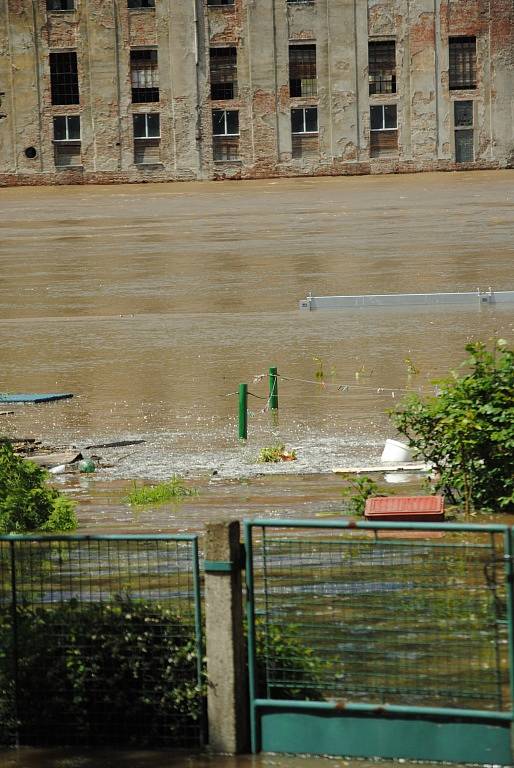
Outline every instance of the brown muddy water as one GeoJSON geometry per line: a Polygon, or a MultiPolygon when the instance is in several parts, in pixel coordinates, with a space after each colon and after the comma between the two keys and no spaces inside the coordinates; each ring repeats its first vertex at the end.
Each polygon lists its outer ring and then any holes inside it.
{"type": "MultiPolygon", "coordinates": [[[[108,507],[104,483],[135,478],[162,480],[177,472],[209,486],[212,499],[245,500],[245,479],[263,492],[262,507],[310,515],[319,511],[328,494],[323,479],[297,480],[301,474],[329,472],[332,468],[378,461],[385,438],[395,436],[386,414],[408,388],[432,392],[434,380],[462,361],[466,341],[501,336],[513,341],[514,307],[438,307],[299,312],[297,302],[311,291],[318,294],[419,292],[514,288],[514,171],[451,174],[97,187],[20,188],[1,190],[0,216],[0,392],[74,392],[73,400],[38,406],[14,406],[14,416],[0,416],[0,431],[11,436],[34,436],[54,445],[85,445],[118,439],[145,438],[143,445],[99,451],[112,466],[80,484],[79,498],[98,497],[98,504],[81,506],[81,527],[96,528],[107,514],[109,528],[132,526],[132,516],[108,507]],[[265,466],[255,463],[260,447],[281,441],[298,452],[297,462],[265,466]],[[237,439],[237,386],[248,381],[251,393],[248,442],[243,445],[237,439]],[[277,424],[266,411],[267,380],[258,378],[272,365],[278,366],[280,378],[280,416],[277,424]],[[420,371],[409,378],[407,359],[420,371]],[[315,378],[323,370],[324,386],[315,378]]],[[[189,504],[179,514],[182,527],[204,517],[205,509],[189,504]]],[[[168,529],[170,511],[154,515],[143,524],[168,529]]],[[[250,512],[259,511],[259,494],[254,492],[250,512]]]]}
{"type": "MultiPolygon", "coordinates": [[[[407,388],[432,392],[434,380],[462,361],[466,341],[501,336],[513,344],[514,307],[366,309],[308,314],[298,311],[298,302],[310,291],[316,294],[422,292],[514,289],[514,171],[375,177],[96,187],[24,188],[0,190],[0,392],[74,392],[73,400],[40,406],[13,406],[14,416],[0,416],[0,432],[12,436],[37,437],[54,446],[85,445],[122,439],[145,439],[143,445],[98,451],[111,466],[95,475],[57,479],[78,500],[81,531],[199,530],[214,515],[307,517],[339,513],[341,481],[330,469],[378,461],[385,438],[395,436],[386,415],[407,388]],[[163,480],[176,472],[198,487],[201,495],[181,504],[136,512],[121,501],[132,479],[163,480]],[[248,381],[252,393],[248,443],[237,440],[237,386],[248,381]],[[279,465],[256,464],[259,448],[280,441],[297,451],[298,461],[279,465]],[[265,410],[267,392],[265,372],[273,364],[280,372],[280,419],[275,422],[265,410]],[[419,372],[409,378],[407,358],[419,372]]],[[[0,768],[166,767],[194,768],[319,768],[325,761],[280,757],[210,758],[169,755],[22,750],[0,753],[0,768]]],[[[369,761],[327,761],[328,768],[371,765],[369,761]]]]}
{"type": "Polygon", "coordinates": [[[157,752],[114,752],[104,751],[78,752],[70,750],[52,750],[21,749],[8,751],[0,751],[0,768],[396,768],[400,765],[404,768],[434,768],[443,764],[412,762],[403,760],[389,761],[376,761],[336,758],[295,757],[284,755],[236,756],[199,754],[191,755],[157,752]]]}

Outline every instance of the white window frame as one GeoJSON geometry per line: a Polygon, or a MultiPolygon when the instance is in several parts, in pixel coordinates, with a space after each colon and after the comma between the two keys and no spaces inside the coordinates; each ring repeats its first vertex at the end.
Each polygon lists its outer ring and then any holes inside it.
{"type": "Polygon", "coordinates": [[[133,113],[133,127],[134,141],[140,141],[157,140],[161,138],[161,127],[160,112],[139,112],[137,113],[133,113]],[[159,131],[158,135],[148,135],[148,115],[159,115],[159,131]],[[135,122],[134,118],[137,116],[141,116],[144,115],[145,119],[145,136],[136,136],[135,131],[135,122]]]}
{"type": "Polygon", "coordinates": [[[53,139],[54,143],[61,143],[70,142],[77,143],[81,142],[81,124],[80,115],[55,115],[52,122],[53,126],[54,137],[53,139]],[[66,136],[62,139],[55,139],[55,124],[54,122],[55,118],[65,118],[65,130],[66,136]],[[79,122],[79,138],[70,138],[69,133],[69,124],[68,122],[70,118],[78,118],[79,122]]]}
{"type": "Polygon", "coordinates": [[[319,134],[319,115],[318,108],[316,105],[300,107],[295,107],[291,108],[291,116],[293,111],[303,111],[303,126],[304,130],[300,131],[292,131],[292,135],[315,135],[319,134]],[[316,127],[316,131],[306,130],[306,112],[308,109],[312,109],[316,110],[316,127]]]}
{"type": "Polygon", "coordinates": [[[374,104],[370,106],[370,131],[374,132],[397,131],[398,129],[398,108],[396,103],[391,103],[389,104],[380,104],[376,105],[374,104]],[[390,107],[392,106],[396,107],[396,125],[393,127],[385,127],[385,107],[390,107]],[[382,109],[382,127],[378,128],[371,128],[371,109],[382,109]]]}
{"type": "Polygon", "coordinates": [[[214,139],[222,137],[240,137],[239,122],[239,110],[237,109],[233,110],[229,109],[216,109],[212,110],[213,116],[215,112],[219,113],[219,112],[223,113],[224,119],[224,133],[213,133],[213,137],[214,139]],[[229,112],[234,112],[238,113],[238,133],[227,133],[227,113],[231,113],[229,112]]]}

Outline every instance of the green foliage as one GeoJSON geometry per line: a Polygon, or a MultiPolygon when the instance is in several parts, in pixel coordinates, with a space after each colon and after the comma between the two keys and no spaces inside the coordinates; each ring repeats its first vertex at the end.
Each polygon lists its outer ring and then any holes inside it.
{"type": "Polygon", "coordinates": [[[505,340],[498,340],[491,353],[483,343],[472,343],[465,346],[469,356],[465,363],[469,368],[464,374],[454,373],[439,384],[439,395],[433,398],[423,399],[417,395],[409,395],[391,415],[397,428],[426,461],[433,463],[438,473],[437,487],[456,503],[463,503],[467,512],[472,508],[490,510],[514,508],[514,352],[507,349],[505,340]]]}
{"type": "Polygon", "coordinates": [[[276,463],[284,461],[296,460],[297,456],[294,450],[287,452],[284,444],[278,444],[267,446],[262,448],[257,459],[258,463],[276,463]]]}
{"type": "Polygon", "coordinates": [[[73,531],[77,525],[74,504],[48,485],[47,481],[48,473],[34,463],[23,459],[15,454],[9,442],[1,442],[0,447],[0,533],[22,533],[39,529],[47,531],[73,531]]]}
{"type": "Polygon", "coordinates": [[[257,619],[256,624],[256,672],[257,694],[263,697],[267,697],[267,680],[274,681],[269,694],[273,698],[295,700],[319,700],[323,698],[319,690],[323,688],[323,678],[330,674],[329,663],[316,656],[312,650],[305,645],[300,628],[290,624],[280,626],[267,624],[262,620],[257,619]]]}
{"type": "Polygon", "coordinates": [[[135,481],[132,489],[124,499],[124,502],[132,505],[139,506],[150,504],[161,504],[170,501],[176,501],[188,497],[198,495],[198,489],[187,486],[183,479],[174,474],[169,481],[157,485],[137,487],[135,481]]]}
{"type": "MultiPolygon", "coordinates": [[[[22,743],[124,745],[157,747],[178,743],[196,743],[196,721],[200,718],[202,691],[197,683],[196,652],[194,623],[180,616],[161,604],[140,602],[126,597],[119,597],[110,603],[80,603],[76,600],[43,606],[20,606],[17,611],[18,641],[18,707],[22,743]]],[[[0,665],[0,710],[9,713],[13,694],[4,660],[0,665]]],[[[10,626],[10,615],[7,611],[0,626],[0,645],[5,659],[12,654],[12,630],[10,626]]],[[[2,744],[8,743],[14,727],[12,715],[3,720],[2,744]]]]}
{"type": "Polygon", "coordinates": [[[367,476],[355,476],[347,474],[342,477],[348,482],[348,486],[341,491],[343,498],[348,499],[346,511],[350,514],[363,517],[367,499],[371,497],[382,496],[386,495],[381,490],[380,486],[371,478],[367,476]]]}

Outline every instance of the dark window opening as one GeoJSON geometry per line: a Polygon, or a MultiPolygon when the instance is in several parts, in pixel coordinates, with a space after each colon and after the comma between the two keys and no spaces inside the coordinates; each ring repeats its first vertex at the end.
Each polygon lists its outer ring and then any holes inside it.
{"type": "Polygon", "coordinates": [[[134,139],[147,139],[160,138],[160,117],[159,113],[139,113],[133,115],[133,119],[134,139]]]}
{"type": "Polygon", "coordinates": [[[453,37],[449,39],[449,86],[450,90],[468,89],[475,89],[477,77],[476,72],[476,37],[453,37]]]}
{"type": "Polygon", "coordinates": [[[132,98],[132,103],[140,103],[155,102],[159,101],[159,79],[157,50],[151,49],[143,50],[131,50],[130,56],[132,98]]]}
{"type": "Polygon", "coordinates": [[[208,0],[207,3],[208,6],[219,6],[234,5],[234,0],[208,0]]]}
{"type": "Polygon", "coordinates": [[[128,0],[127,7],[130,9],[153,8],[155,8],[155,0],[128,0]]]}
{"type": "Polygon", "coordinates": [[[80,141],[81,137],[80,130],[80,116],[59,116],[53,118],[54,136],[54,141],[80,141]]]}
{"type": "Polygon", "coordinates": [[[394,41],[370,41],[368,49],[369,95],[396,93],[396,45],[394,41]]]}
{"type": "Polygon", "coordinates": [[[318,133],[318,111],[317,107],[307,107],[305,108],[301,108],[291,109],[291,129],[293,134],[318,133]]]}
{"type": "Polygon", "coordinates": [[[317,93],[316,52],[316,45],[289,45],[289,71],[290,97],[315,96],[317,93]]]}
{"type": "Polygon", "coordinates": [[[210,48],[210,66],[211,100],[234,99],[237,95],[237,47],[210,48]]]}
{"type": "Polygon", "coordinates": [[[53,117],[54,147],[54,159],[56,167],[65,167],[81,165],[81,152],[80,117],[77,115],[67,115],[53,117]]]}
{"type": "Polygon", "coordinates": [[[46,5],[47,11],[73,11],[75,7],[74,0],[47,0],[46,5]]]}
{"type": "Polygon", "coordinates": [[[72,104],[79,104],[79,91],[77,65],[77,56],[76,52],[63,52],[61,53],[50,53],[51,100],[53,105],[72,104]]]}
{"type": "Polygon", "coordinates": [[[474,161],[474,133],[473,128],[474,124],[473,101],[468,100],[454,102],[455,150],[455,158],[457,163],[469,163],[474,161]]]}
{"type": "Polygon", "coordinates": [[[236,110],[213,110],[212,115],[212,128],[214,136],[239,136],[239,112],[236,110]]]}
{"type": "Polygon", "coordinates": [[[371,106],[370,111],[370,153],[371,157],[389,156],[396,153],[398,149],[397,112],[397,107],[394,103],[393,105],[381,105],[371,106]]]}

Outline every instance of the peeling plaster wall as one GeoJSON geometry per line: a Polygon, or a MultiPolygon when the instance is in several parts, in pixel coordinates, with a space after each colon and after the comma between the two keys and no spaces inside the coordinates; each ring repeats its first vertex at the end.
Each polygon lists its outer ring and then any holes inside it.
{"type": "Polygon", "coordinates": [[[514,5],[512,0],[312,0],[308,3],[282,0],[236,0],[232,6],[207,6],[207,0],[156,0],[156,9],[128,10],[126,0],[77,0],[74,12],[47,12],[45,0],[2,0],[0,6],[0,175],[0,184],[102,183],[217,178],[256,178],[269,176],[328,175],[506,167],[514,165],[514,5]],[[157,47],[158,51],[160,100],[159,104],[131,104],[130,47],[157,47]],[[477,36],[477,89],[450,92],[448,80],[448,36],[477,36]],[[397,93],[389,96],[368,94],[368,40],[396,40],[397,93]],[[62,50],[77,50],[80,105],[51,105],[49,53],[62,50]],[[290,42],[316,43],[318,93],[314,96],[289,98],[288,50],[290,42]],[[237,46],[238,92],[235,100],[210,102],[209,46],[230,45],[237,46]],[[398,114],[398,152],[390,157],[370,158],[370,104],[396,103],[398,114]],[[81,168],[55,168],[52,117],[81,114],[81,168]],[[212,108],[239,110],[240,137],[238,161],[213,161],[212,108]],[[134,164],[133,113],[160,112],[161,135],[158,161],[146,166],[134,164]],[[300,158],[292,157],[290,108],[318,106],[319,152],[300,158]],[[455,164],[454,100],[474,100],[474,163],[455,164]],[[28,146],[37,149],[35,158],[25,156],[28,146]]]}

